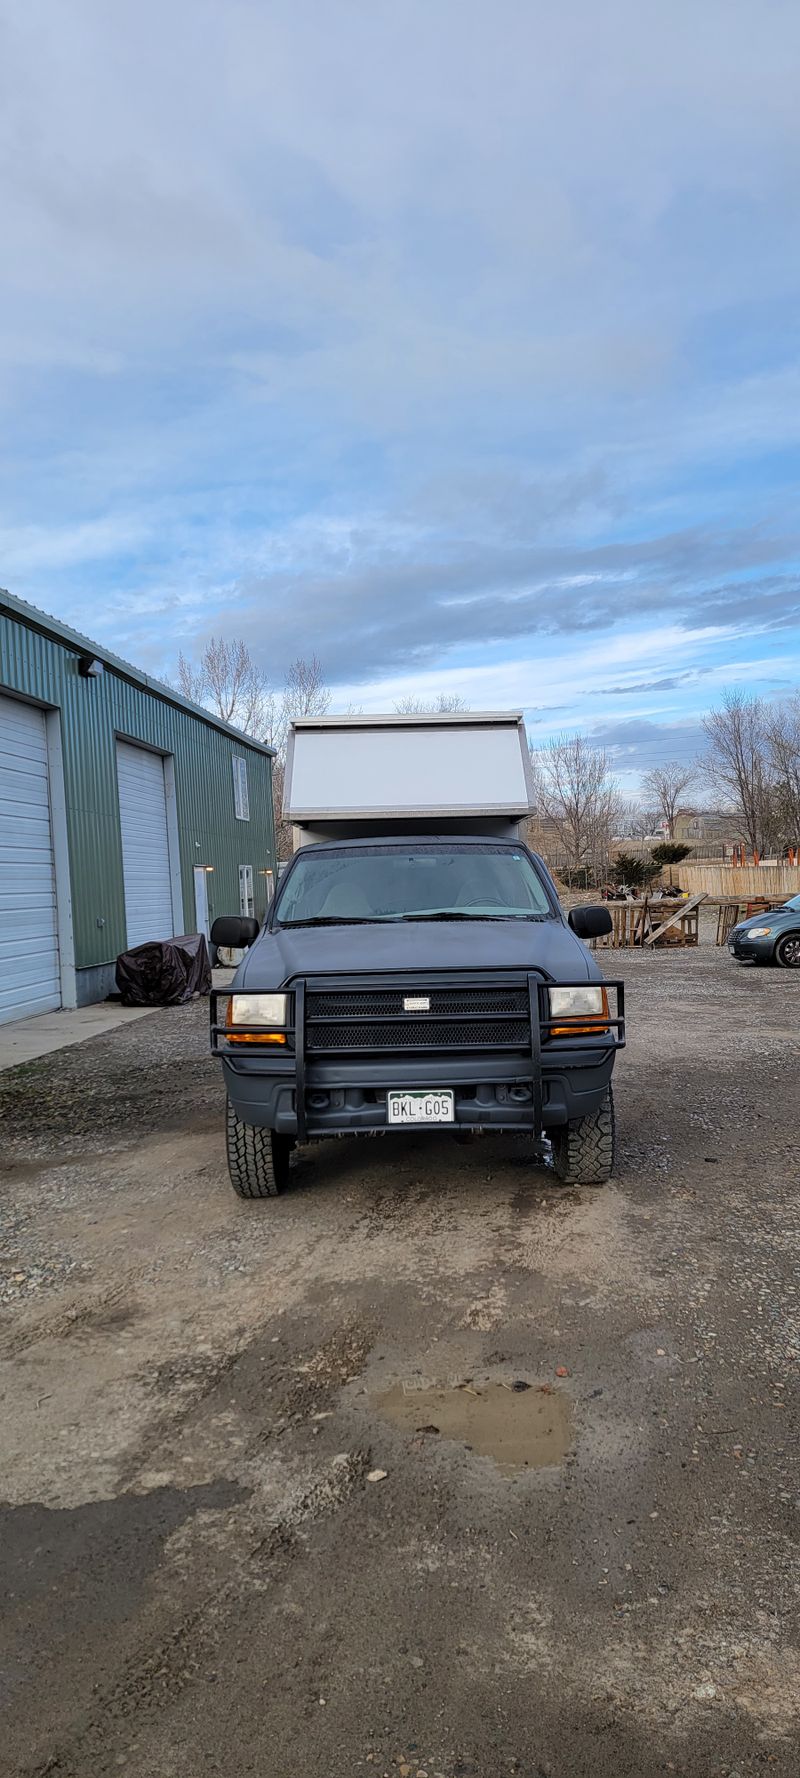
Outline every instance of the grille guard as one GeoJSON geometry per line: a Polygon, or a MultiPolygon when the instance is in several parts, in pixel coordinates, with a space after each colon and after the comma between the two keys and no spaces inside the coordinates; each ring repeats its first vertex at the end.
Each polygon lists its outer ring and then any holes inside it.
{"type": "MultiPolygon", "coordinates": [[[[294,1060],[297,1141],[302,1143],[307,1138],[306,1089],[307,1032],[310,1021],[307,1015],[308,994],[412,993],[421,989],[480,993],[491,988],[524,990],[526,1008],[499,1014],[451,1013],[358,1015],[351,1021],[367,1031],[370,1024],[408,1023],[436,1025],[479,1022],[480,1016],[528,1021],[529,1032],[526,1043],[453,1044],[450,1050],[438,1040],[427,1047],[427,1054],[522,1054],[529,1065],[532,1094],[531,1133],[538,1139],[542,1128],[542,1050],[546,1045],[548,1057],[569,1053],[570,1037],[550,1035],[555,1025],[561,1033],[574,1025],[579,1045],[591,1044],[593,1052],[621,1049],[625,1044],[624,982],[605,978],[599,984],[616,995],[616,1013],[606,1018],[597,1034],[586,1035],[586,1015],[551,1015],[547,998],[548,987],[586,987],[587,981],[549,982],[534,971],[421,972],[383,973],[354,977],[324,976],[296,977],[284,985],[293,1002],[293,1023],[286,1031],[294,1040],[294,1049],[251,1040],[245,1050],[227,1040],[252,1031],[252,1025],[225,1025],[218,1022],[217,1003],[229,999],[231,990],[211,990],[210,1005],[212,1054],[244,1059],[269,1057],[294,1060]]],[[[425,1055],[427,1046],[419,1044],[412,1049],[392,1051],[384,1047],[380,1052],[384,1058],[397,1054],[425,1055]]],[[[336,1054],[358,1056],[373,1053],[368,1043],[336,1054]]],[[[311,1060],[330,1059],[332,1052],[314,1050],[311,1060]]]]}

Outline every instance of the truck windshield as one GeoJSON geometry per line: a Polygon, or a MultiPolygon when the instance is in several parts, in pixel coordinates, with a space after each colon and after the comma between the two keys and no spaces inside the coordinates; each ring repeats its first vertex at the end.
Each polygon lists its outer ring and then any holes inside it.
{"type": "Polygon", "coordinates": [[[278,894],[275,917],[281,926],[448,919],[482,920],[539,919],[553,916],[545,889],[526,853],[513,848],[418,844],[402,848],[364,844],[364,848],[301,853],[278,894]]]}

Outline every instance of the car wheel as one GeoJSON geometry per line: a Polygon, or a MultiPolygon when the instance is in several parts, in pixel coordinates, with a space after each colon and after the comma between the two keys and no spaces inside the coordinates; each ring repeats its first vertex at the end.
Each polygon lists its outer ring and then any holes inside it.
{"type": "Polygon", "coordinates": [[[776,961],[783,967],[792,968],[800,968],[800,931],[785,934],[778,942],[775,952],[776,961]]]}
{"type": "Polygon", "coordinates": [[[226,1138],[228,1169],[234,1191],[242,1198],[253,1199],[273,1197],[285,1190],[288,1183],[290,1158],[292,1144],[291,1139],[266,1129],[249,1125],[240,1120],[228,1099],[226,1115],[226,1138]]]}
{"type": "Polygon", "coordinates": [[[601,1185],[607,1183],[613,1174],[615,1162],[615,1118],[612,1092],[610,1087],[600,1107],[594,1113],[555,1128],[549,1133],[552,1150],[554,1171],[560,1182],[569,1185],[601,1185]]]}

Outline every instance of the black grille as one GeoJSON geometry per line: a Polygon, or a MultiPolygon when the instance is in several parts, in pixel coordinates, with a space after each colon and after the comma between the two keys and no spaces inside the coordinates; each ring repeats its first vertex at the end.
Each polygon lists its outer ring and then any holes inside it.
{"type": "Polygon", "coordinates": [[[503,984],[465,987],[449,986],[430,987],[410,983],[402,986],[359,990],[308,990],[306,1001],[306,1051],[308,1055],[381,1052],[453,1052],[499,1050],[530,1050],[530,1032],[527,984],[503,984]],[[404,999],[429,999],[430,1012],[404,1011],[404,999]]]}
{"type": "Polygon", "coordinates": [[[430,1017],[467,1016],[471,1014],[528,1014],[528,999],[526,986],[502,986],[462,989],[457,988],[431,989],[410,985],[402,988],[357,992],[313,991],[308,994],[307,1015],[317,1018],[337,1018],[406,1016],[403,1003],[405,998],[427,998],[430,1002],[430,1017]]]}
{"type": "Polygon", "coordinates": [[[491,1048],[527,1048],[529,1044],[529,1026],[524,1020],[452,1023],[430,1020],[425,1022],[410,1018],[405,1022],[389,1025],[368,1021],[350,1026],[340,1024],[327,1027],[307,1025],[306,1049],[309,1054],[325,1051],[348,1052],[363,1050],[415,1050],[424,1049],[451,1050],[491,1048]]]}

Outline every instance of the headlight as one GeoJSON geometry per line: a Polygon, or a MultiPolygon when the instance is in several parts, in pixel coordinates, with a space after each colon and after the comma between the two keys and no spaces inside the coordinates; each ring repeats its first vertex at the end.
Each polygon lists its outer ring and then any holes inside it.
{"type": "Polygon", "coordinates": [[[751,927],[745,929],[744,936],[752,938],[762,937],[770,935],[772,930],[771,926],[762,926],[760,927],[751,927]]]}
{"type": "Polygon", "coordinates": [[[574,987],[550,987],[549,992],[550,1010],[552,1016],[575,1016],[583,1013],[598,1015],[608,1008],[603,1006],[604,990],[601,986],[586,985],[574,987]]]}
{"type": "Polygon", "coordinates": [[[550,1013],[552,1018],[565,1018],[576,1022],[563,1026],[553,1024],[550,1029],[550,1036],[569,1036],[605,1032],[609,1029],[602,1021],[609,1017],[608,993],[602,985],[587,985],[567,987],[550,987],[549,992],[550,1013]]]}
{"type": "Polygon", "coordinates": [[[225,1026],[241,1026],[247,1029],[237,1031],[229,1029],[227,1040],[229,1044],[245,1044],[249,1043],[286,1045],[286,1032],[288,995],[284,994],[246,994],[239,993],[229,996],[224,1019],[225,1026]]]}
{"type": "Polygon", "coordinates": [[[231,996],[231,1009],[229,1022],[233,1024],[277,1025],[282,1026],[286,1025],[287,994],[259,994],[237,993],[231,996]]]}

